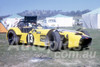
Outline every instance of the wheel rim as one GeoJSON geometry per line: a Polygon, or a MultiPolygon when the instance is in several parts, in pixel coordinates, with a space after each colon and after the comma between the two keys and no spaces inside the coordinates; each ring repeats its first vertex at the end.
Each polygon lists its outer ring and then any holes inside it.
{"type": "Polygon", "coordinates": [[[53,42],[49,45],[51,45],[51,48],[55,48],[55,41],[50,41],[53,42]]]}
{"type": "Polygon", "coordinates": [[[9,36],[8,39],[10,44],[12,44],[12,43],[14,39],[14,35],[12,33],[12,36],[9,36]]]}

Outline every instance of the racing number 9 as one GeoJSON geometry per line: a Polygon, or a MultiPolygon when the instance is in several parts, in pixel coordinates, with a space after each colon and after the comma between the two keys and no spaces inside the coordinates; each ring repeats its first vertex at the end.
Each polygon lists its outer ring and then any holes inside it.
{"type": "Polygon", "coordinates": [[[27,36],[27,40],[28,44],[33,44],[33,36],[30,32],[27,36]]]}

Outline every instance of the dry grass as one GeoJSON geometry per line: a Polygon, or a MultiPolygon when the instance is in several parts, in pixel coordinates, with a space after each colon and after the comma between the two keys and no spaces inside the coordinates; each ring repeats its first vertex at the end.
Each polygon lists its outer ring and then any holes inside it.
{"type": "Polygon", "coordinates": [[[45,48],[44,48],[32,46],[30,47],[29,45],[28,47],[21,45],[17,46],[13,46],[16,47],[10,50],[9,49],[8,51],[9,47],[8,43],[6,39],[6,35],[4,34],[0,34],[0,67],[100,67],[100,30],[89,30],[88,30],[90,34],[91,32],[91,36],[93,39],[92,45],[91,45],[89,50],[77,51],[62,50],[61,52],[53,52],[48,49],[47,51],[45,48]],[[34,57],[48,57],[52,58],[51,60],[47,60],[39,62],[34,63],[29,61],[34,57]],[[95,57],[87,57],[87,53],[88,54],[90,55],[91,51],[93,53],[97,52],[96,53],[95,57]],[[22,50],[22,48],[26,48],[26,50],[22,50]],[[73,53],[72,54],[72,55],[69,54],[73,53]],[[78,56],[75,55],[79,54],[78,55],[78,56]]]}

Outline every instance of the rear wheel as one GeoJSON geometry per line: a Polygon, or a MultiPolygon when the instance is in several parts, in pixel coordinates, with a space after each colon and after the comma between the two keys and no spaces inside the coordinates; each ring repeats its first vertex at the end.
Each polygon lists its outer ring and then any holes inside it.
{"type": "Polygon", "coordinates": [[[19,38],[13,30],[9,30],[8,35],[8,39],[9,45],[17,45],[19,42],[19,38]]]}

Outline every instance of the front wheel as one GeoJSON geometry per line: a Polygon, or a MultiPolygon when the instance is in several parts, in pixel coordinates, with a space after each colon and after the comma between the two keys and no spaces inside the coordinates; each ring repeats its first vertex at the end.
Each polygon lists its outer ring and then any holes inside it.
{"type": "Polygon", "coordinates": [[[46,44],[48,47],[48,44],[51,51],[57,51],[61,50],[61,38],[59,32],[55,31],[56,32],[53,32],[49,35],[51,36],[47,36],[46,40],[46,44]],[[47,44],[47,42],[48,42],[48,43],[47,44]]]}
{"type": "Polygon", "coordinates": [[[74,51],[82,51],[83,49],[84,48],[80,45],[81,46],[72,48],[74,51]]]}

